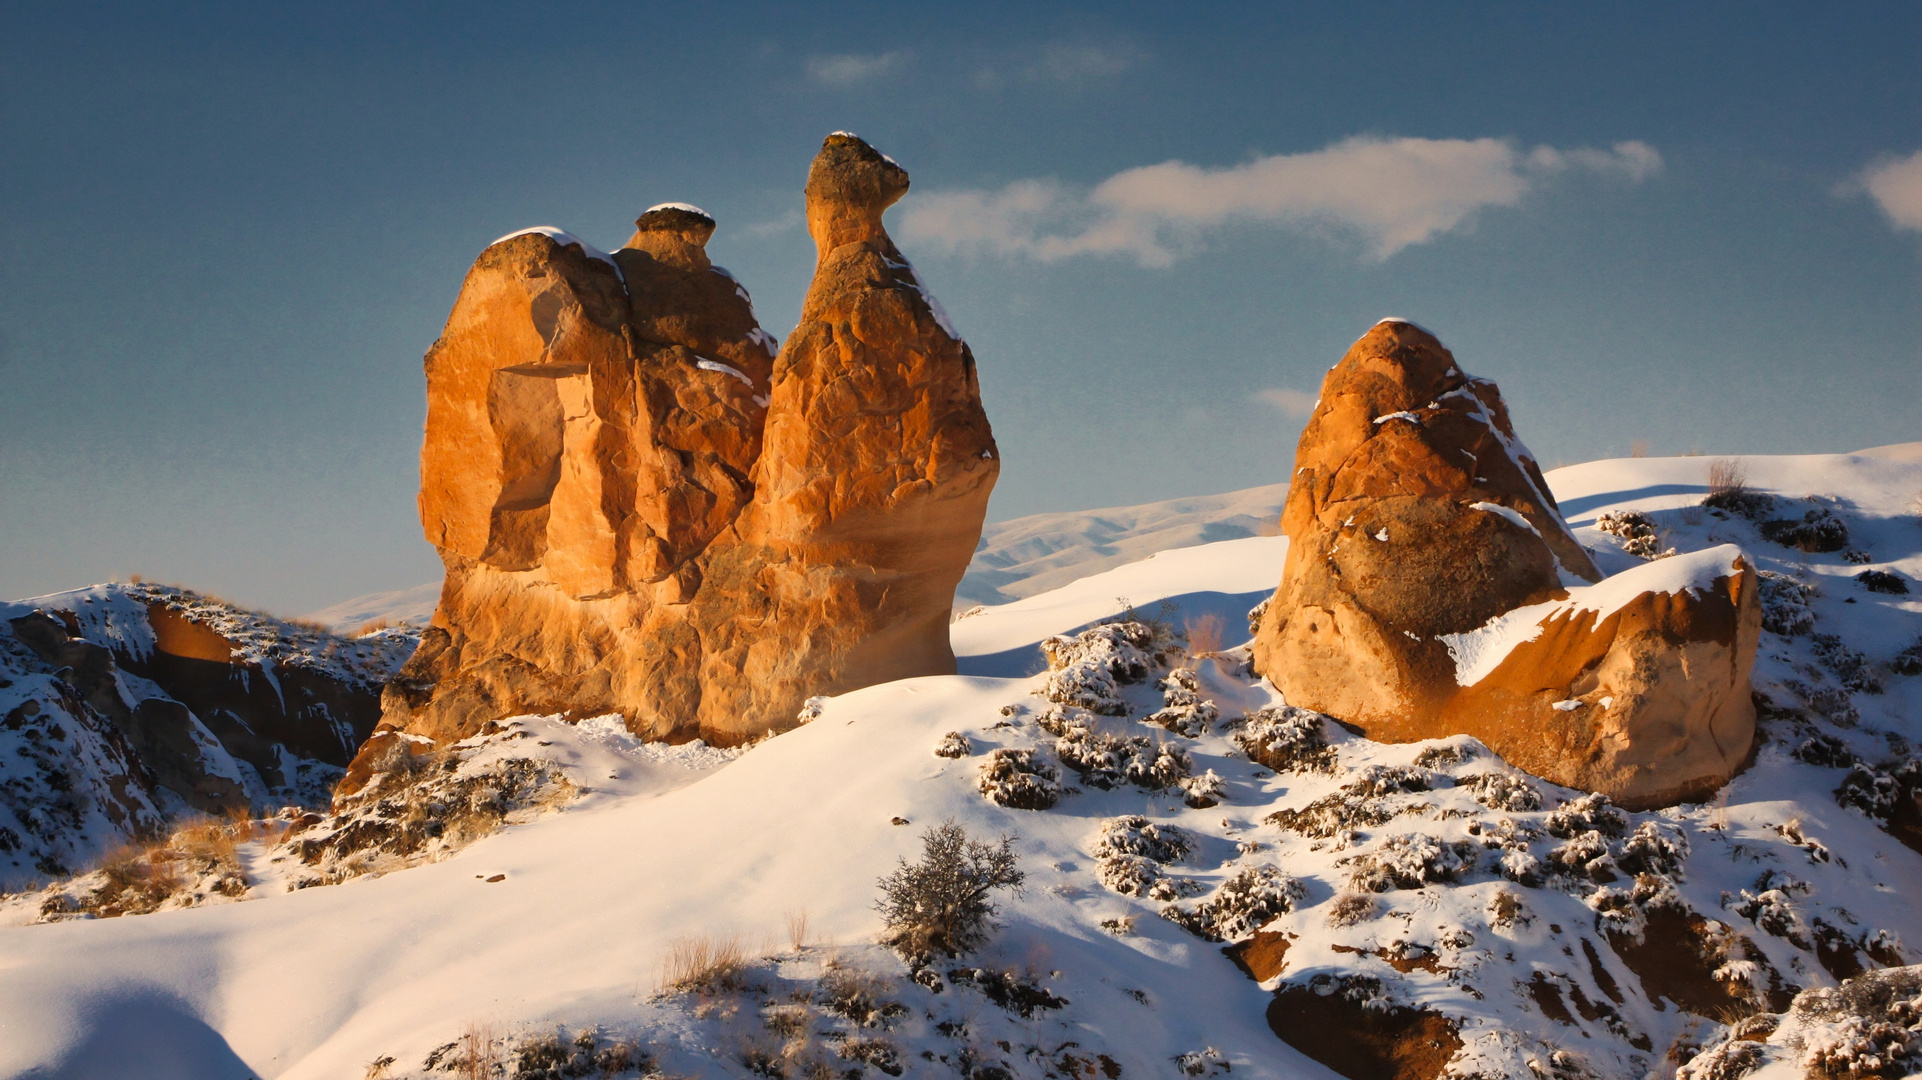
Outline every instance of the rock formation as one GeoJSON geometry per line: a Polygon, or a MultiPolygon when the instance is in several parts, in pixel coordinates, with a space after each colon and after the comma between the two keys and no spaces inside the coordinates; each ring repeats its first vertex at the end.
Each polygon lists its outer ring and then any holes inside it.
{"type": "Polygon", "coordinates": [[[618,711],[639,735],[733,742],[792,725],[805,698],[905,676],[954,671],[945,629],[954,589],[975,546],[998,465],[970,354],[882,228],[881,213],[908,189],[907,173],[856,137],[828,137],[806,183],[808,222],[820,255],[800,325],[778,358],[743,289],[704,254],[714,219],[681,203],[643,213],[627,246],[607,257],[555,229],[505,237],[480,255],[426,364],[429,410],[422,456],[421,518],[447,569],[441,603],[421,649],[387,691],[384,725],[441,741],[473,735],[487,720],[532,710],[581,716],[618,711]]]}
{"type": "Polygon", "coordinates": [[[187,811],[212,814],[290,804],[320,807],[379,718],[381,685],[413,646],[412,632],[398,629],[353,639],[251,613],[176,588],[140,584],[102,586],[0,606],[0,889],[17,887],[35,875],[58,876],[91,862],[106,850],[164,829],[170,818],[187,811]]]}
{"type": "Polygon", "coordinates": [[[1666,801],[1718,786],[1741,765],[1752,741],[1754,715],[1747,684],[1760,622],[1753,571],[1737,554],[1719,560],[1720,574],[1690,576],[1676,586],[1652,566],[1593,587],[1601,575],[1567,529],[1535,461],[1516,437],[1496,384],[1464,374],[1441,342],[1411,323],[1389,319],[1360,339],[1325,378],[1320,401],[1302,436],[1281,525],[1291,542],[1282,581],[1256,633],[1255,662],[1292,704],[1331,714],[1384,741],[1406,741],[1466,732],[1548,780],[1605,791],[1630,804],[1666,801]],[[1486,641],[1476,633],[1521,611],[1539,611],[1540,634],[1468,684],[1463,651],[1486,641]],[[1616,595],[1637,581],[1648,588],[1598,611],[1583,595],[1592,587],[1616,595]]]}

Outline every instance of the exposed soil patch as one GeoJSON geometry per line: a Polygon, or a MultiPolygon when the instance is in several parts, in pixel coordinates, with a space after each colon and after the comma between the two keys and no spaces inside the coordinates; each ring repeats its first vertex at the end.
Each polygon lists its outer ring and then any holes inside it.
{"type": "Polygon", "coordinates": [[[1436,1014],[1400,1006],[1373,1008],[1339,991],[1323,994],[1308,986],[1285,986],[1278,991],[1266,1014],[1271,1029],[1289,1045],[1351,1080],[1434,1080],[1463,1045],[1452,1023],[1436,1014]]]}
{"type": "Polygon", "coordinates": [[[1711,937],[1704,916],[1665,905],[1648,910],[1644,935],[1640,943],[1627,933],[1609,933],[1608,943],[1631,971],[1641,980],[1646,996],[1660,1008],[1660,999],[1666,998],[1683,1010],[1700,1016],[1715,1017],[1747,1005],[1747,996],[1739,987],[1716,980],[1713,974],[1723,961],[1723,948],[1711,937]]]}
{"type": "Polygon", "coordinates": [[[1247,940],[1224,948],[1223,952],[1255,982],[1264,982],[1281,974],[1285,967],[1285,956],[1294,937],[1281,932],[1258,931],[1247,940]]]}

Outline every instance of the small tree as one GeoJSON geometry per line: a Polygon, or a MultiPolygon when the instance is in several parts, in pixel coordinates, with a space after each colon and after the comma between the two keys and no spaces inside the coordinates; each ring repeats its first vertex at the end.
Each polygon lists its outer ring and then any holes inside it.
{"type": "Polygon", "coordinates": [[[883,897],[876,903],[887,929],[886,942],[914,964],[924,962],[937,952],[956,957],[985,943],[994,926],[993,917],[997,910],[989,895],[996,889],[1009,889],[1019,895],[1024,878],[1010,837],[1003,837],[998,845],[973,840],[952,819],[923,833],[923,859],[912,865],[901,859],[896,870],[878,881],[883,897]]]}

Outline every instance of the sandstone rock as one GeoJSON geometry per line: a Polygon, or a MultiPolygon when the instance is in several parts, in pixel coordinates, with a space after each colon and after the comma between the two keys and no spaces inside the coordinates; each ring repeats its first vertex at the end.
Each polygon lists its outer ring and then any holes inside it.
{"type": "Polygon", "coordinates": [[[998,466],[970,354],[881,226],[881,213],[908,188],[905,172],[853,136],[831,135],[810,173],[806,198],[821,257],[799,328],[776,359],[773,339],[757,326],[747,292],[704,253],[715,221],[687,204],[662,204],[642,215],[626,248],[604,257],[556,229],[509,236],[481,254],[427,363],[429,415],[422,457],[422,523],[448,569],[433,627],[385,697],[385,726],[442,741],[470,736],[489,720],[519,712],[620,713],[640,735],[733,742],[792,725],[804,699],[902,676],[954,671],[945,629],[954,589],[974,548],[998,466]]]}
{"type": "Polygon", "coordinates": [[[1434,722],[1437,731],[1475,735],[1513,764],[1559,784],[1603,792],[1632,809],[1703,799],[1743,766],[1753,742],[1756,718],[1749,683],[1761,626],[1757,574],[1738,548],[1728,545],[1643,564],[1591,587],[1570,589],[1568,597],[1507,612],[1476,631],[1443,639],[1457,659],[1458,690],[1434,722]]]}
{"type": "Polygon", "coordinates": [[[908,174],[855,136],[832,134],[811,167],[806,189],[808,222],[819,257],[800,323],[780,354],[754,498],[735,531],[739,542],[719,547],[703,560],[708,584],[692,607],[704,644],[702,730],[746,733],[789,719],[806,698],[897,678],[955,671],[946,628],[955,589],[977,542],[1000,462],[980,397],[973,356],[881,225],[882,212],[908,190],[908,174]]]}
{"type": "Polygon", "coordinates": [[[1709,591],[1652,592],[1599,621],[1570,615],[1537,643],[1515,651],[1498,679],[1464,690],[1450,644],[1519,609],[1565,600],[1601,575],[1567,529],[1534,459],[1517,438],[1495,383],[1466,375],[1434,336],[1408,322],[1389,320],[1370,329],[1325,378],[1319,405],[1302,435],[1281,526],[1291,541],[1281,583],[1257,630],[1254,661],[1293,705],[1328,713],[1390,742],[1469,732],[1544,777],[1643,803],[1717,785],[1739,767],[1753,736],[1747,679],[1756,637],[1746,627],[1756,608],[1754,574],[1743,562],[1709,591]],[[1544,703],[1577,698],[1605,682],[1617,706],[1577,718],[1544,703]]]}

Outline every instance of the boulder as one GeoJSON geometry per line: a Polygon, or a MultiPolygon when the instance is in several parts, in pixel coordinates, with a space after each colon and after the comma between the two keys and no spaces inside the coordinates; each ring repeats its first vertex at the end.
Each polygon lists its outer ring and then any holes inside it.
{"type": "Polygon", "coordinates": [[[1739,767],[1753,738],[1748,683],[1757,614],[1754,574],[1744,561],[1728,562],[1723,577],[1664,592],[1658,575],[1611,580],[1610,590],[1648,581],[1646,596],[1610,607],[1611,618],[1586,617],[1575,596],[1601,579],[1593,562],[1569,532],[1536,461],[1517,437],[1496,384],[1466,374],[1437,339],[1413,323],[1385,319],[1357,341],[1324,380],[1320,401],[1302,435],[1281,525],[1291,540],[1281,582],[1256,631],[1255,664],[1294,705],[1328,713],[1384,741],[1410,741],[1467,732],[1544,778],[1603,791],[1627,801],[1665,800],[1721,783],[1739,767]],[[1463,684],[1457,645],[1514,612],[1554,603],[1578,604],[1507,660],[1500,678],[1463,684]],[[1549,706],[1585,695],[1616,703],[1580,716],[1549,706]]]}
{"type": "Polygon", "coordinates": [[[662,204],[642,214],[626,247],[606,257],[557,229],[505,237],[480,255],[426,364],[429,412],[422,455],[421,518],[447,569],[433,628],[386,694],[383,726],[443,742],[473,735],[489,720],[517,713],[620,714],[638,735],[731,743],[792,726],[805,698],[904,676],[953,672],[945,627],[954,589],[976,544],[998,466],[970,354],[881,226],[881,213],[907,189],[907,174],[855,137],[830,136],[810,174],[806,200],[821,257],[800,324],[784,351],[757,325],[747,291],[705,255],[715,220],[688,204],[662,204]]]}

